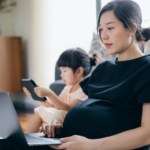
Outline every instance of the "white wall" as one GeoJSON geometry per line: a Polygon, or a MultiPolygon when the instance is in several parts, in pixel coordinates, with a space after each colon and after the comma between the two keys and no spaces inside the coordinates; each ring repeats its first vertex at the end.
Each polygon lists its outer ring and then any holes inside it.
{"type": "MultiPolygon", "coordinates": [[[[42,8],[41,4],[42,0],[18,0],[17,6],[14,8],[12,14],[11,12],[12,24],[12,35],[15,36],[21,36],[23,41],[24,64],[24,78],[31,78],[35,80],[37,82],[41,84],[44,84],[43,79],[44,81],[43,74],[43,51],[42,53],[43,48],[42,25],[42,8]]],[[[13,100],[16,101],[24,102],[35,105],[38,104],[30,98],[29,98],[23,95],[25,94],[19,93],[21,94],[16,94],[12,95],[13,100]]]]}
{"type": "Polygon", "coordinates": [[[21,36],[23,40],[24,46],[24,53],[25,63],[24,61],[25,69],[25,78],[31,78],[40,83],[43,84],[43,72],[42,74],[43,68],[43,48],[42,23],[42,11],[41,0],[35,1],[37,0],[19,0],[17,6],[18,7],[15,7],[12,13],[13,34],[15,36],[21,36]]]}
{"type": "Polygon", "coordinates": [[[0,35],[3,36],[9,36],[13,35],[12,31],[13,33],[12,28],[12,21],[11,14],[9,13],[0,13],[0,35]]]}
{"type": "Polygon", "coordinates": [[[43,33],[44,45],[45,63],[44,68],[45,66],[44,72],[45,78],[44,76],[45,82],[45,84],[48,84],[54,81],[54,75],[53,70],[55,69],[55,65],[57,60],[59,56],[64,50],[75,47],[80,47],[84,49],[88,52],[89,52],[93,34],[96,30],[96,7],[95,0],[43,0],[43,33]]]}
{"type": "Polygon", "coordinates": [[[96,18],[95,1],[91,0],[87,1],[88,0],[71,0],[73,1],[67,0],[35,0],[18,0],[18,4],[14,9],[12,13],[13,35],[22,37],[24,42],[25,72],[25,78],[32,78],[38,83],[48,87],[50,83],[54,81],[54,71],[56,62],[60,54],[65,50],[69,48],[76,47],[80,47],[84,49],[88,52],[90,48],[93,32],[96,28],[96,18]]]}
{"type": "MultiPolygon", "coordinates": [[[[65,50],[69,48],[76,47],[80,47],[84,49],[88,52],[90,48],[93,33],[96,29],[96,19],[95,0],[70,0],[24,0],[18,0],[17,6],[13,10],[13,11],[10,15],[10,21],[12,25],[10,28],[11,32],[9,33],[15,36],[21,36],[23,40],[24,62],[24,68],[25,72],[24,74],[24,78],[31,78],[40,84],[47,87],[54,81],[54,75],[55,65],[58,58],[61,53],[65,50]]],[[[23,101],[30,104],[39,104],[30,99],[22,94],[12,95],[13,100],[22,102],[23,101]]]]}

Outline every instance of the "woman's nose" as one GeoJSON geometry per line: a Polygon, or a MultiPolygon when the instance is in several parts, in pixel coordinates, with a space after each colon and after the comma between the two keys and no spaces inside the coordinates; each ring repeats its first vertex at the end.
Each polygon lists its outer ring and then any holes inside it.
{"type": "Polygon", "coordinates": [[[109,37],[106,31],[104,29],[102,33],[101,31],[101,37],[102,41],[110,39],[109,38],[109,37]]]}

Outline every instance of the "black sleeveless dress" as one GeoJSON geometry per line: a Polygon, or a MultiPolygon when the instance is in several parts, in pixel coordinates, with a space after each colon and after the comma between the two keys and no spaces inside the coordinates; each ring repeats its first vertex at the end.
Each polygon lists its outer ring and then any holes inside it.
{"type": "MultiPolygon", "coordinates": [[[[63,132],[65,137],[75,135],[79,135],[84,136],[91,139],[94,139],[106,137],[132,129],[136,128],[141,126],[141,122],[142,110],[143,103],[150,103],[150,55],[146,55],[132,60],[124,61],[119,61],[115,58],[102,62],[93,72],[91,76],[87,78],[83,81],[80,84],[83,91],[89,97],[86,101],[80,102],[69,111],[66,116],[64,121],[63,128],[63,132]]],[[[143,147],[137,150],[148,150],[148,146],[143,147]]]]}

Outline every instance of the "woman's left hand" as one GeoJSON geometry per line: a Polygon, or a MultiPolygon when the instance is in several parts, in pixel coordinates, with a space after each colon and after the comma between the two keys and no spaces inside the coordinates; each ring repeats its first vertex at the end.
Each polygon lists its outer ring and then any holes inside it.
{"type": "Polygon", "coordinates": [[[64,144],[57,146],[49,146],[52,148],[59,150],[59,149],[72,150],[93,150],[94,148],[93,141],[84,137],[75,135],[73,136],[61,139],[59,140],[62,142],[64,142],[64,144]]]}

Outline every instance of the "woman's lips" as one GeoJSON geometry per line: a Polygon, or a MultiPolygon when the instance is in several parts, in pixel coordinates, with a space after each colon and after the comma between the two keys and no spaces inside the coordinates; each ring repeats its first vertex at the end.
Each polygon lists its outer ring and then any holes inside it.
{"type": "Polygon", "coordinates": [[[113,45],[111,44],[105,43],[106,48],[108,48],[113,45]]]}

